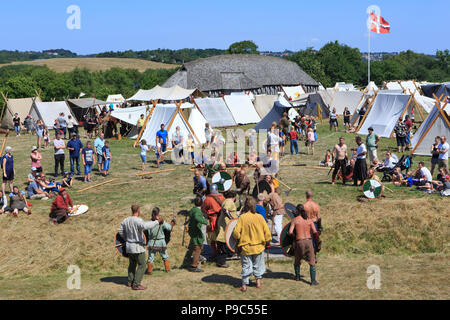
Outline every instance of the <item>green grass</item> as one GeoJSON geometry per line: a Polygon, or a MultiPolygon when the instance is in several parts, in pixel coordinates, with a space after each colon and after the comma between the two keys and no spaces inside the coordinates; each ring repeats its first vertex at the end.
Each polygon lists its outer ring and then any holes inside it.
{"type": "MultiPolygon", "coordinates": [[[[65,299],[72,298],[125,299],[166,297],[170,299],[189,298],[217,298],[219,293],[221,299],[236,298],[233,283],[239,282],[240,264],[233,261],[231,269],[223,270],[208,264],[204,275],[195,275],[176,269],[181,264],[185,251],[181,244],[183,218],[179,217],[169,248],[171,264],[175,268],[173,274],[164,274],[159,271],[145,281],[154,285],[158,293],[135,294],[112,282],[100,281],[106,277],[122,277],[126,275],[127,261],[117,255],[113,245],[113,238],[121,221],[130,214],[130,206],[135,203],[141,204],[143,219],[149,219],[151,210],[154,206],[160,207],[165,218],[170,219],[173,211],[192,208],[192,173],[187,166],[164,165],[164,168],[175,168],[173,172],[152,175],[150,180],[135,177],[140,171],[139,149],[132,147],[134,141],[124,138],[122,141],[110,140],[112,156],[111,176],[107,178],[94,174],[91,185],[76,181],[70,195],[76,204],[86,204],[91,208],[87,214],[69,219],[66,223],[56,226],[47,223],[51,201],[33,201],[33,214],[29,217],[23,214],[15,219],[0,215],[0,239],[3,249],[0,259],[0,298],[65,299]],[[65,290],[66,269],[71,263],[81,267],[84,281],[83,290],[75,292],[65,290]],[[113,178],[118,179],[109,185],[104,185],[85,192],[75,192],[80,189],[113,178]],[[198,286],[207,296],[192,293],[192,286],[198,286]]],[[[286,278],[292,271],[292,259],[271,260],[270,265],[276,274],[264,281],[267,291],[253,291],[244,297],[249,299],[352,298],[364,299],[377,298],[448,298],[448,268],[449,201],[436,194],[429,194],[404,187],[389,186],[393,193],[385,191],[385,198],[359,202],[355,199],[362,194],[361,189],[351,186],[331,185],[327,170],[316,170],[303,167],[280,166],[280,178],[293,188],[288,197],[283,194],[283,200],[295,204],[304,202],[304,191],[313,189],[315,202],[320,203],[324,229],[322,236],[323,248],[319,255],[318,276],[321,283],[319,295],[313,295],[308,287],[298,291],[299,284],[286,278]],[[365,287],[365,267],[378,262],[382,270],[392,270],[385,292],[371,293],[365,287]],[[420,276],[425,270],[437,280],[421,282],[420,276]],[[286,287],[285,295],[274,293],[281,283],[286,287]],[[439,292],[435,291],[437,286],[446,284],[439,292]]],[[[285,157],[284,161],[316,165],[323,159],[326,149],[331,149],[340,136],[344,136],[349,148],[355,147],[354,134],[328,132],[328,124],[318,125],[318,138],[314,155],[306,155],[304,145],[300,143],[300,155],[285,157]]],[[[30,166],[29,154],[35,142],[35,136],[14,137],[12,133],[7,144],[13,147],[17,179],[14,183],[23,189],[30,166]]],[[[50,175],[53,171],[53,149],[42,150],[44,170],[50,175]]],[[[382,139],[378,151],[380,158],[388,148],[395,148],[395,140],[382,139]]],[[[420,159],[429,162],[427,157],[414,157],[414,169],[420,159]]],[[[157,170],[154,163],[148,163],[147,171],[157,170]]],[[[154,153],[150,153],[150,162],[155,160],[154,153]]],[[[157,260],[157,268],[162,268],[161,261],[157,260]]],[[[82,142],[87,142],[82,133],[82,142]]]]}

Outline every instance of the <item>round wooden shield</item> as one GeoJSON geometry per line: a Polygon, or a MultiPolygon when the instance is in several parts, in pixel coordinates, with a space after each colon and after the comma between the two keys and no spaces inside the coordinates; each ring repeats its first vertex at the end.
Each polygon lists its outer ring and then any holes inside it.
{"type": "Polygon", "coordinates": [[[221,172],[216,172],[213,176],[211,182],[212,184],[216,184],[219,192],[223,192],[227,191],[231,188],[233,183],[233,179],[230,174],[224,171],[219,171],[221,172]]]}
{"type": "Polygon", "coordinates": [[[90,208],[86,205],[74,205],[70,213],[67,215],[71,216],[75,216],[80,215],[86,213],[89,209],[90,208]]]}
{"type": "Polygon", "coordinates": [[[238,240],[235,239],[232,234],[233,234],[234,228],[235,228],[237,224],[238,218],[236,218],[229,221],[225,229],[225,240],[226,244],[230,251],[233,251],[231,252],[235,253],[238,244],[238,240]]]}
{"type": "MultiPolygon", "coordinates": [[[[122,256],[126,258],[130,257],[126,251],[126,241],[121,237],[119,233],[116,233],[115,238],[115,247],[118,253],[122,256]]],[[[146,245],[148,241],[148,238],[145,233],[143,233],[145,241],[146,245]]]]}
{"type": "Polygon", "coordinates": [[[376,180],[372,179],[368,179],[364,181],[363,186],[363,192],[366,197],[370,199],[372,199],[380,197],[382,193],[383,189],[383,185],[379,182],[376,180]]]}
{"type": "MultiPolygon", "coordinates": [[[[286,256],[294,256],[294,250],[293,248],[294,238],[289,235],[288,233],[290,225],[288,222],[282,230],[280,237],[280,246],[283,252],[286,256]]],[[[294,230],[294,235],[295,233],[295,228],[294,230]]]]}
{"type": "Polygon", "coordinates": [[[294,204],[289,203],[285,203],[284,207],[285,211],[288,215],[291,218],[289,219],[293,219],[294,217],[294,215],[296,211],[296,206],[292,205],[294,204]]]}

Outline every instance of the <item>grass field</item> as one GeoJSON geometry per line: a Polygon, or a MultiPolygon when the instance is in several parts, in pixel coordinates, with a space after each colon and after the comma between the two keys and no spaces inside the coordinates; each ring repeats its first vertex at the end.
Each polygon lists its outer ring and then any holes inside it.
{"type": "MultiPolygon", "coordinates": [[[[314,192],[316,201],[320,204],[324,230],[322,236],[323,246],[318,258],[318,287],[309,287],[309,273],[305,264],[301,264],[305,282],[292,281],[293,259],[272,259],[261,290],[251,287],[244,295],[234,288],[240,284],[240,261],[230,261],[230,269],[219,269],[213,264],[204,264],[205,273],[193,274],[179,268],[185,252],[181,242],[184,218],[180,217],[172,235],[169,251],[173,271],[169,274],[162,272],[161,258],[157,257],[154,275],[145,277],[143,283],[152,289],[144,292],[134,292],[123,285],[126,277],[127,260],[117,255],[113,242],[113,238],[121,221],[130,214],[130,206],[135,203],[141,204],[143,219],[149,219],[151,208],[159,206],[167,220],[171,218],[173,205],[175,212],[192,207],[192,173],[187,166],[164,165],[164,168],[175,168],[174,172],[156,174],[150,179],[139,179],[135,176],[140,167],[139,150],[132,147],[133,141],[126,139],[121,141],[111,140],[112,161],[110,177],[104,178],[94,173],[92,184],[116,177],[116,182],[83,192],[75,192],[86,185],[78,180],[69,192],[75,203],[89,204],[90,210],[86,215],[70,218],[66,223],[56,226],[48,223],[50,201],[33,201],[33,215],[27,216],[23,213],[16,219],[0,215],[0,242],[3,250],[0,256],[0,299],[252,299],[446,299],[450,297],[448,270],[449,260],[449,201],[436,194],[429,194],[404,187],[389,186],[393,193],[385,191],[385,198],[362,202],[355,199],[362,194],[360,187],[331,185],[327,170],[316,170],[303,167],[280,166],[280,178],[294,189],[287,197],[283,195],[283,200],[297,204],[304,201],[304,192],[310,187],[314,192]],[[381,272],[381,290],[369,290],[366,285],[367,276],[366,269],[371,265],[379,265],[381,272]],[[77,265],[81,270],[81,290],[67,290],[66,281],[69,276],[66,272],[68,265],[77,265]]],[[[304,146],[300,144],[301,155],[286,156],[285,161],[315,165],[323,158],[325,150],[332,147],[343,134],[349,147],[355,147],[354,134],[330,133],[325,123],[318,128],[318,138],[315,155],[306,155],[304,146]]],[[[23,188],[30,166],[29,153],[35,142],[35,136],[16,137],[12,134],[7,144],[13,147],[17,179],[14,183],[23,188]]],[[[51,149],[42,151],[44,169],[51,175],[54,163],[51,149]]],[[[379,154],[395,144],[393,140],[381,139],[379,154]]],[[[414,161],[414,168],[420,159],[430,160],[418,156],[414,161]]],[[[151,162],[146,170],[156,170],[151,162]]],[[[151,153],[150,160],[154,162],[155,156],[151,153]]]]}
{"type": "Polygon", "coordinates": [[[15,65],[22,64],[38,66],[45,66],[57,72],[69,72],[77,68],[86,68],[91,71],[104,71],[116,67],[126,69],[136,69],[142,72],[148,69],[171,69],[177,67],[177,65],[163,63],[139,59],[125,58],[54,58],[50,59],[31,61],[25,61],[15,62],[8,64],[0,64],[0,67],[11,65],[15,65]]]}

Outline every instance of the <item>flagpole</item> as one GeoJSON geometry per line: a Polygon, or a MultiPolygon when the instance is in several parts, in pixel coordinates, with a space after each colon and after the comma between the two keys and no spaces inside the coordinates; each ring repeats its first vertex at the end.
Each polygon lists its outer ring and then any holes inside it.
{"type": "Polygon", "coordinates": [[[370,83],[370,59],[371,61],[370,52],[370,35],[371,31],[372,30],[368,29],[368,86],[370,83]]]}

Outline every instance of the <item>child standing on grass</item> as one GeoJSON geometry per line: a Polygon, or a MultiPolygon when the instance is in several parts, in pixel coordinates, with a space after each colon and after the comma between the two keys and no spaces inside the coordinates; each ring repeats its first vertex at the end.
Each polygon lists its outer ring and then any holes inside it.
{"type": "Polygon", "coordinates": [[[194,157],[195,159],[194,150],[195,146],[194,141],[192,134],[189,134],[188,137],[187,141],[187,145],[189,150],[189,152],[191,159],[192,164],[194,165],[194,157]]]}
{"type": "Polygon", "coordinates": [[[162,154],[161,150],[162,138],[160,138],[159,140],[158,138],[158,142],[155,149],[156,157],[157,167],[161,169],[162,167],[160,163],[161,154],[162,154]]]}
{"type": "Polygon", "coordinates": [[[49,134],[48,127],[46,126],[44,126],[43,135],[44,143],[44,147],[47,148],[48,148],[49,142],[49,134]]]}
{"type": "Polygon", "coordinates": [[[95,163],[94,151],[91,147],[91,142],[87,140],[86,146],[82,151],[82,159],[84,167],[85,176],[84,177],[84,182],[90,182],[91,180],[91,176],[92,166],[96,164],[95,163]]]}
{"type": "Polygon", "coordinates": [[[142,171],[145,171],[146,157],[147,153],[149,149],[148,145],[147,144],[145,139],[142,139],[139,145],[139,146],[141,149],[140,157],[142,162],[142,171]]]}
{"type": "Polygon", "coordinates": [[[111,154],[109,146],[109,141],[105,141],[105,143],[102,149],[102,153],[104,162],[104,167],[103,165],[104,174],[102,174],[106,177],[109,173],[108,171],[109,171],[111,159],[111,154]]]}
{"type": "Polygon", "coordinates": [[[310,146],[312,150],[312,155],[314,155],[314,147],[315,137],[313,129],[310,127],[309,129],[308,127],[307,140],[307,153],[309,156],[310,146]]]}

